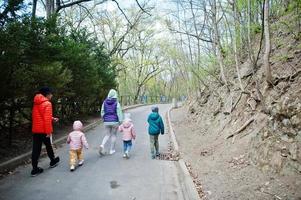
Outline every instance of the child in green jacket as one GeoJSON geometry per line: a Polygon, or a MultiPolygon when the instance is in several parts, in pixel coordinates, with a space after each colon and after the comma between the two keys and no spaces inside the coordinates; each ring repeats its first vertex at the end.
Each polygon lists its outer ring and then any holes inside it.
{"type": "Polygon", "coordinates": [[[158,112],[159,111],[158,107],[154,106],[156,107],[152,107],[152,113],[148,116],[148,120],[147,120],[149,124],[148,132],[150,137],[150,141],[151,157],[153,159],[155,159],[156,156],[159,156],[159,143],[158,139],[160,132],[163,136],[164,132],[164,124],[162,119],[158,112]]]}

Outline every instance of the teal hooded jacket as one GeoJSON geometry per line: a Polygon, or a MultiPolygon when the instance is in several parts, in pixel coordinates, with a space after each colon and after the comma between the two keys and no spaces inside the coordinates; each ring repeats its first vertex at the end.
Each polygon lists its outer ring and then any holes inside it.
{"type": "Polygon", "coordinates": [[[161,133],[163,136],[164,132],[164,124],[162,119],[160,115],[156,112],[152,112],[148,117],[148,118],[147,122],[148,120],[149,126],[148,131],[150,135],[157,135],[161,133]]]}

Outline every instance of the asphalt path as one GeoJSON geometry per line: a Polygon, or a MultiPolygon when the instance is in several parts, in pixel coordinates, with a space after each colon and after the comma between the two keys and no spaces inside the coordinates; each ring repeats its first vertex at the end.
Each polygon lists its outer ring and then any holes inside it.
{"type": "MultiPolygon", "coordinates": [[[[56,154],[61,157],[61,162],[56,168],[50,169],[48,157],[40,159],[39,166],[44,168],[44,172],[36,177],[30,177],[31,165],[22,166],[16,169],[15,173],[0,180],[0,199],[7,200],[180,200],[184,198],[178,174],[178,169],[175,162],[171,161],[157,160],[152,160],[150,154],[149,141],[149,137],[147,133],[147,117],[150,112],[150,106],[145,106],[125,111],[130,113],[136,129],[137,134],[137,138],[133,146],[130,159],[123,159],[121,134],[119,132],[116,147],[116,153],[112,155],[108,155],[101,157],[98,154],[98,148],[104,135],[104,128],[102,124],[87,132],[86,135],[90,148],[84,152],[84,156],[85,162],[83,166],[77,168],[74,172],[70,172],[68,163],[69,157],[67,143],[56,150],[56,154]]],[[[160,152],[166,152],[168,147],[169,134],[159,136],[160,148],[160,152]]],[[[159,112],[165,121],[165,115],[170,105],[159,105],[159,112]]]]}

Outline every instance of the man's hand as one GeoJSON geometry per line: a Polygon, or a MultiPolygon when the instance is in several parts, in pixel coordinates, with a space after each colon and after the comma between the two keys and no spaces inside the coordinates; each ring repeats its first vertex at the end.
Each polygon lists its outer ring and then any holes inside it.
{"type": "Polygon", "coordinates": [[[60,121],[59,120],[59,118],[53,117],[53,121],[56,122],[60,121]]]}

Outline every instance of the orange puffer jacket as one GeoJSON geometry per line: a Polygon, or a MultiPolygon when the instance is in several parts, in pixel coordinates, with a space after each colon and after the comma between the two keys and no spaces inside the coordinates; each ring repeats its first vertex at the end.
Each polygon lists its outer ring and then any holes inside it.
{"type": "Polygon", "coordinates": [[[34,98],[34,105],[32,111],[32,131],[33,133],[44,134],[50,134],[53,132],[52,121],[52,105],[50,101],[45,97],[41,94],[37,94],[34,98]]]}

